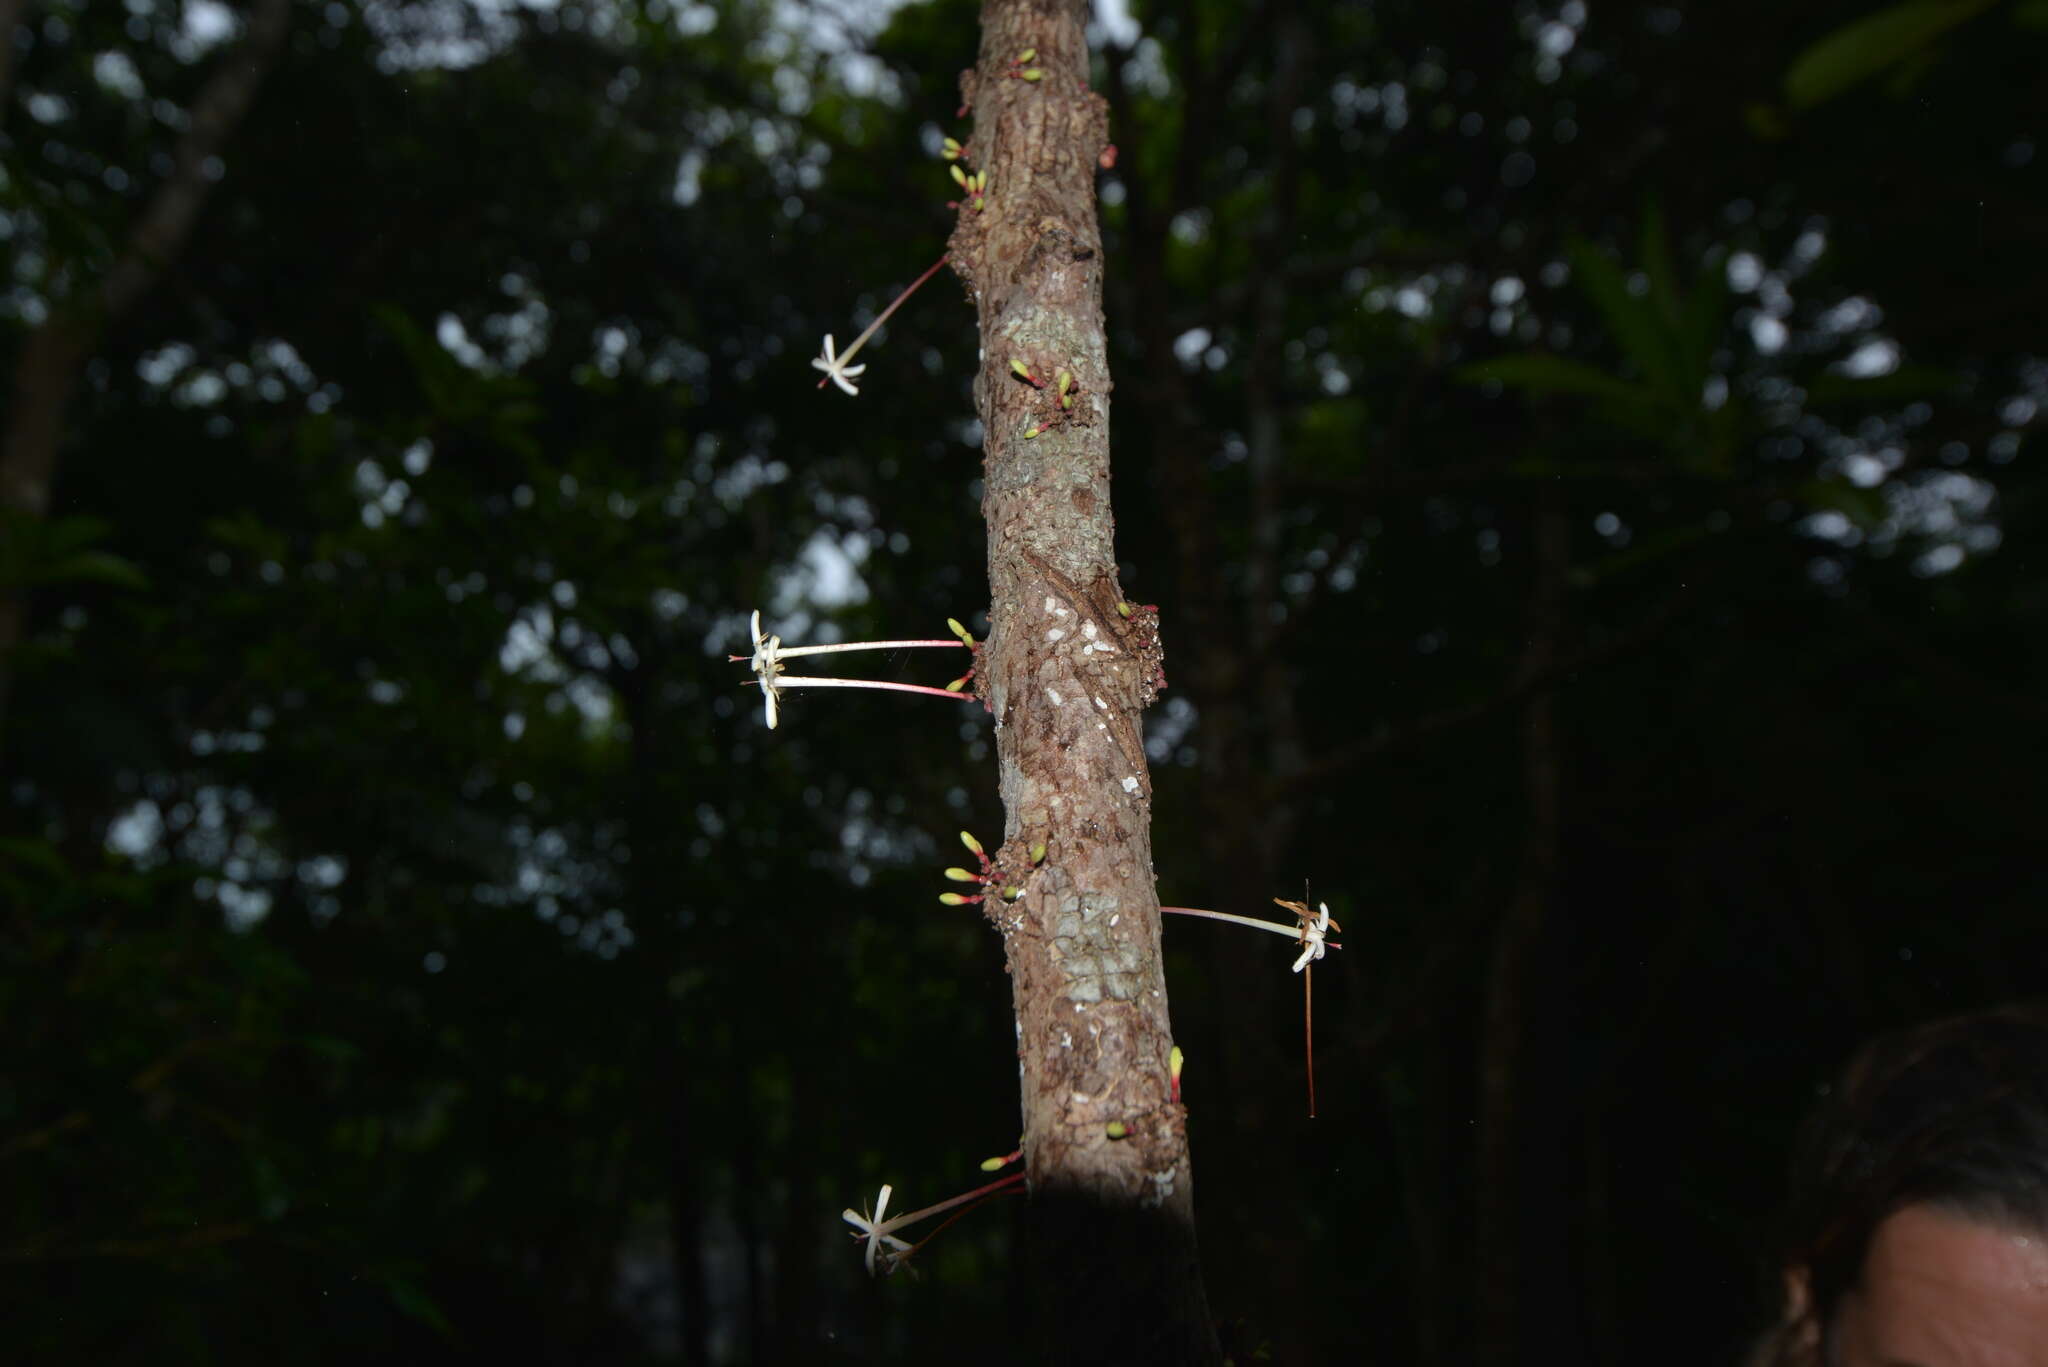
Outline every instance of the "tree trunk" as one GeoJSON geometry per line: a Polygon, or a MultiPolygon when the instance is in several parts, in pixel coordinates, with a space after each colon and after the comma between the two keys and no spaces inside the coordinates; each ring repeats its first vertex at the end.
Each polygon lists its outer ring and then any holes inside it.
{"type": "Polygon", "coordinates": [[[16,53],[15,30],[27,21],[28,13],[28,0],[0,0],[0,110],[4,108],[11,91],[13,68],[16,53]]]}
{"type": "Polygon", "coordinates": [[[668,762],[657,694],[658,682],[670,672],[670,654],[660,630],[645,617],[628,628],[641,653],[632,665],[617,665],[609,676],[630,736],[625,812],[629,860],[625,866],[627,906],[641,944],[639,956],[645,965],[643,1017],[654,1034],[649,1084],[658,1094],[648,1110],[662,1119],[656,1159],[666,1178],[666,1230],[672,1252],[671,1285],[677,1308],[677,1360],[685,1367],[701,1367],[711,1361],[712,1313],[704,1248],[707,1214],[698,1133],[707,1122],[697,1081],[705,1061],[690,1059],[684,1043],[689,1029],[687,1009],[670,988],[671,979],[685,961],[683,934],[674,896],[675,875],[664,852],[669,847],[667,818],[675,806],[662,785],[668,762]]]}
{"type": "Polygon", "coordinates": [[[997,885],[1021,889],[1016,900],[985,903],[1005,940],[1018,1031],[1026,1172],[1031,1195],[1026,1276],[1036,1291],[1044,1360],[1190,1364],[1221,1361],[1196,1258],[1185,1112],[1171,1094],[1169,1026],[1149,830],[1151,788],[1137,719],[1154,695],[1159,649],[1153,616],[1124,604],[1115,569],[1109,484],[1108,376],[1101,304],[1102,261],[1093,179],[1106,138],[1105,105],[1087,87],[1083,4],[985,0],[978,70],[962,75],[964,101],[976,110],[972,165],[989,178],[982,208],[963,207],[951,258],[976,299],[983,356],[975,394],[983,425],[992,631],[982,651],[977,685],[994,714],[1006,824],[997,885]],[[1060,404],[1059,372],[1075,379],[1071,408],[1060,404]],[[1011,362],[1021,360],[1044,389],[1016,376],[1011,362]]]}
{"type": "MultiPolygon", "coordinates": [[[[244,39],[222,59],[194,101],[168,177],[159,185],[131,232],[125,248],[88,300],[52,300],[50,317],[27,337],[16,363],[11,401],[0,441],[0,515],[39,520],[48,514],[69,401],[100,334],[127,316],[182,251],[215,180],[209,168],[246,113],[261,82],[282,51],[288,28],[290,0],[260,0],[252,7],[244,39]]],[[[0,584],[0,721],[4,718],[14,650],[25,632],[27,612],[24,590],[0,584]]],[[[25,11],[0,0],[0,63],[11,57],[14,23],[25,11]]],[[[0,90],[4,90],[7,72],[0,68],[0,90]]]]}
{"type": "MultiPolygon", "coordinates": [[[[1522,1360],[1532,1342],[1561,1350],[1563,1343],[1531,1327],[1556,1325],[1554,1287],[1569,1243],[1563,1219],[1548,1220],[1564,1178],[1555,1104],[1531,1080],[1536,1053],[1549,1043],[1556,1015],[1558,934],[1550,919],[1561,863],[1561,739],[1555,692],[1546,687],[1529,698],[1522,718],[1522,759],[1526,812],[1522,860],[1515,895],[1495,930],[1480,1044],[1477,1173],[1477,1340],[1474,1360],[1488,1367],[1501,1367],[1522,1360]],[[1552,1250],[1539,1260],[1537,1248],[1552,1250]]],[[[1532,536],[1533,575],[1520,677],[1534,679],[1552,674],[1562,654],[1569,566],[1569,526],[1561,494],[1547,486],[1539,494],[1532,536]]]]}

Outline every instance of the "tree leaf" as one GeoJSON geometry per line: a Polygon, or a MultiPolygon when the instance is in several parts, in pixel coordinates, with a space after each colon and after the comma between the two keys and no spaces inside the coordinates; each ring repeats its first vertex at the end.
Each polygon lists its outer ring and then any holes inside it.
{"type": "Polygon", "coordinates": [[[1711,250],[1702,263],[1691,292],[1685,299],[1677,325],[1677,344],[1683,366],[1702,388],[1710,374],[1714,347],[1728,321],[1726,304],[1728,292],[1725,247],[1711,250]]]}
{"type": "Polygon", "coordinates": [[[48,584],[84,582],[96,582],[129,589],[144,590],[149,589],[149,580],[133,563],[122,557],[103,551],[80,551],[36,567],[32,582],[48,584]]]}
{"type": "Polygon", "coordinates": [[[1525,352],[1467,365],[1456,371],[1456,377],[1466,383],[1496,382],[1528,394],[1543,396],[1571,394],[1632,406],[1654,405],[1656,397],[1646,388],[1619,379],[1591,365],[1546,352],[1525,352]]]}
{"type": "Polygon", "coordinates": [[[1668,236],[1660,205],[1653,197],[1645,208],[1638,256],[1650,282],[1650,300],[1658,319],[1666,329],[1677,329],[1682,313],[1683,294],[1679,287],[1668,236]]]}
{"type": "Polygon", "coordinates": [[[1886,374],[1873,376],[1853,376],[1829,373],[1817,376],[1806,383],[1806,398],[1810,406],[1847,404],[1864,405],[1906,401],[1955,395],[1966,386],[1965,378],[1952,372],[1928,366],[1903,366],[1886,374]]]}
{"type": "Polygon", "coordinates": [[[66,877],[68,873],[67,865],[52,843],[46,840],[18,837],[0,838],[0,856],[15,864],[37,868],[54,880],[66,877]]]}
{"type": "Polygon", "coordinates": [[[454,1339],[455,1329],[438,1305],[410,1276],[394,1271],[386,1271],[381,1278],[396,1307],[407,1316],[429,1327],[445,1338],[454,1339]]]}
{"type": "Polygon", "coordinates": [[[1883,525],[1890,513],[1889,501],[1880,487],[1863,488],[1839,479],[1817,479],[1803,483],[1797,490],[1803,500],[1814,507],[1843,513],[1866,532],[1874,531],[1883,525]]]}
{"type": "Polygon", "coordinates": [[[1997,0],[1907,0],[1846,24],[1809,46],[1789,67],[1782,82],[1787,100],[1794,111],[1813,108],[1887,69],[1932,43],[1939,36],[1990,8],[1997,0]]]}
{"type": "Polygon", "coordinates": [[[1581,587],[1588,587],[1624,576],[1665,559],[1714,535],[1715,525],[1711,519],[1705,519],[1646,536],[1629,549],[1601,557],[1587,564],[1574,567],[1570,573],[1571,582],[1581,587]]]}
{"type": "Polygon", "coordinates": [[[1669,334],[1660,326],[1651,300],[1630,293],[1623,270],[1590,242],[1575,237],[1566,246],[1576,277],[1601,314],[1626,359],[1634,365],[1657,392],[1683,405],[1694,400],[1679,376],[1669,334]]]}

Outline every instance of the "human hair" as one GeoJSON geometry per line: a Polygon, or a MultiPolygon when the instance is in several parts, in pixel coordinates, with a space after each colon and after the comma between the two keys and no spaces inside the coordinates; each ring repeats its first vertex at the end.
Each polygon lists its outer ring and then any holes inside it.
{"type": "Polygon", "coordinates": [[[1857,1286],[1873,1236],[1886,1219],[1905,1207],[1922,1204],[1987,1225],[2048,1235],[2048,1003],[2019,1003],[1961,1015],[1876,1037],[1862,1047],[1808,1113],[1796,1140],[1782,1256],[1794,1294],[1778,1339],[1785,1347],[1758,1360],[1789,1364],[1820,1360],[1822,1342],[1845,1293],[1857,1286]]]}

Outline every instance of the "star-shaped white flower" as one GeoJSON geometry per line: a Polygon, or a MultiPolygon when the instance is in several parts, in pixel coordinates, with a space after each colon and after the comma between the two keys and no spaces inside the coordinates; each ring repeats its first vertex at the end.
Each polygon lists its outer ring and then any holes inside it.
{"type": "Polygon", "coordinates": [[[751,627],[755,647],[750,663],[763,694],[766,726],[774,730],[778,724],[779,701],[776,682],[782,668],[778,653],[781,645],[779,636],[763,635],[759,610],[752,612],[751,627]]]}
{"type": "Polygon", "coordinates": [[[885,1183],[881,1189],[871,1218],[850,1208],[843,1210],[841,1217],[859,1231],[855,1237],[866,1241],[865,1263],[869,1275],[875,1275],[878,1249],[883,1249],[884,1271],[892,1271],[902,1255],[909,1253],[912,1247],[908,1242],[887,1232],[889,1227],[883,1218],[887,1203],[892,1194],[892,1187],[885,1183]]]}
{"type": "Polygon", "coordinates": [[[1292,966],[1292,971],[1299,973],[1312,961],[1324,958],[1326,950],[1326,935],[1333,925],[1326,903],[1319,903],[1319,915],[1312,918],[1304,916],[1300,929],[1302,952],[1292,966]]]}
{"type": "Polygon", "coordinates": [[[845,364],[859,347],[859,341],[842,357],[836,356],[833,335],[825,334],[822,356],[811,359],[811,365],[825,373],[826,377],[850,396],[857,396],[858,390],[853,381],[865,371],[865,364],[849,366],[845,364]]]}

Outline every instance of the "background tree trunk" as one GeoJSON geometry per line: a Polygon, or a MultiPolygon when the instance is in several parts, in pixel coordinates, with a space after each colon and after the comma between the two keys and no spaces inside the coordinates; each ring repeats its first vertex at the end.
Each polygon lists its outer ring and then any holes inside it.
{"type": "Polygon", "coordinates": [[[1170,1036],[1150,838],[1150,785],[1138,716],[1152,699],[1159,652],[1151,615],[1120,609],[1109,485],[1108,374],[1101,302],[1102,265],[1093,179],[1106,138],[1105,104],[1086,87],[1085,6],[987,0],[977,70],[963,76],[964,102],[975,109],[974,166],[989,176],[985,208],[963,209],[951,256],[977,303],[982,355],[976,401],[984,427],[991,627],[978,684],[995,716],[1006,825],[999,880],[1023,889],[1016,901],[986,904],[1004,937],[1016,1008],[1026,1165],[1032,1202],[1026,1274],[1036,1290],[1044,1348],[1063,1360],[1196,1363],[1221,1361],[1196,1258],[1185,1110],[1170,1094],[1170,1036]],[[1052,384],[1062,369],[1076,378],[1078,399],[1063,411],[1052,384]],[[1042,390],[1013,375],[1014,358],[1047,385],[1042,390]],[[1009,75],[1021,66],[1044,73],[1037,81],[1009,75]],[[1043,843],[1047,854],[1035,869],[1028,851],[1043,843]]]}
{"type": "MultiPolygon", "coordinates": [[[[1559,933],[1552,919],[1562,860],[1562,744],[1556,692],[1545,687],[1524,704],[1521,731],[1526,824],[1517,889],[1494,931],[1478,1067],[1477,1240],[1477,1362],[1502,1366],[1524,1360],[1529,1342],[1563,1346],[1558,1271],[1569,1256],[1570,1242],[1560,1194],[1566,1175],[1555,1085],[1545,1089],[1534,1081],[1550,1061],[1557,1020],[1559,933]]],[[[1558,492],[1547,485],[1539,494],[1532,529],[1533,574],[1520,675],[1536,680],[1553,672],[1563,652],[1570,549],[1568,518],[1558,492]]]]}
{"type": "MultiPolygon", "coordinates": [[[[154,193],[130,235],[126,247],[88,299],[52,301],[50,318],[28,335],[16,363],[9,410],[0,439],[0,517],[43,518],[48,513],[69,402],[100,334],[128,314],[180,254],[215,182],[208,168],[244,117],[264,77],[277,59],[288,31],[290,0],[260,0],[251,10],[244,39],[222,59],[191,107],[188,127],[177,148],[171,172],[154,193]]],[[[12,655],[26,630],[25,590],[0,583],[0,722],[4,722],[12,655]]],[[[15,24],[26,13],[20,5],[0,2],[0,99],[6,95],[15,24]]]]}
{"type": "Polygon", "coordinates": [[[28,13],[28,0],[0,0],[0,106],[3,106],[10,93],[16,49],[14,38],[16,28],[26,20],[28,13]]]}

